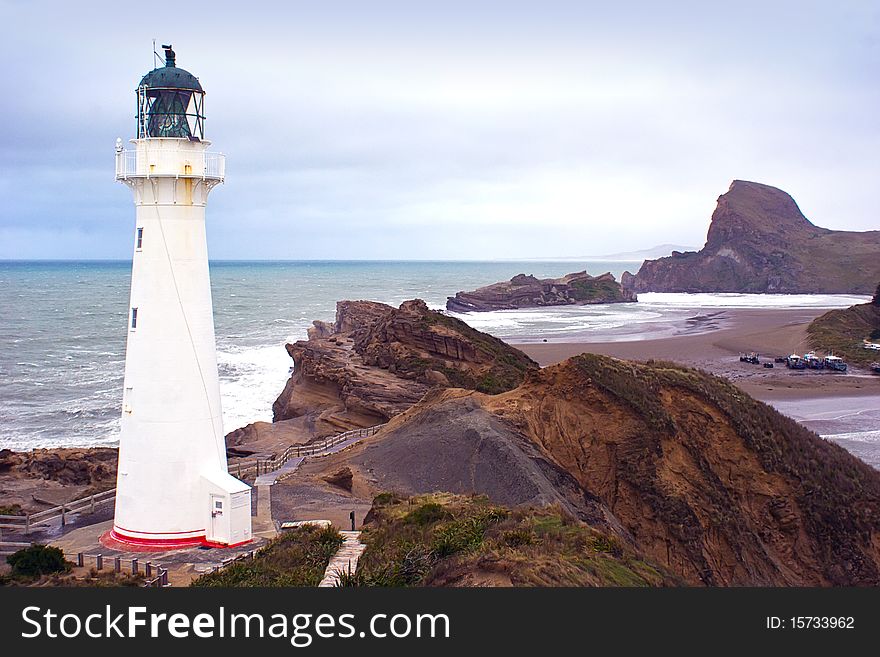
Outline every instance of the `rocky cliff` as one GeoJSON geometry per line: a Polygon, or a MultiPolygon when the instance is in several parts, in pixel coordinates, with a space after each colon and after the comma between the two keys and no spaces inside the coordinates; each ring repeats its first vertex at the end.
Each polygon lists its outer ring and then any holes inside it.
{"type": "Polygon", "coordinates": [[[560,278],[539,279],[531,275],[520,274],[507,281],[492,284],[470,292],[459,292],[453,297],[448,298],[446,309],[457,312],[487,311],[546,306],[596,304],[626,302],[636,301],[635,295],[631,292],[624,290],[611,273],[606,273],[594,278],[585,271],[569,274],[560,278]]]}
{"type": "Polygon", "coordinates": [[[422,300],[405,301],[399,308],[368,301],[339,301],[335,323],[315,322],[307,340],[286,345],[287,350],[294,362],[294,373],[273,406],[274,421],[303,416],[310,418],[319,434],[327,434],[358,426],[370,426],[387,420],[413,405],[431,388],[452,386],[495,393],[511,389],[521,383],[526,372],[537,369],[537,365],[522,353],[493,337],[475,330],[458,320],[428,309],[422,300]]]}
{"type": "Polygon", "coordinates": [[[758,183],[734,180],[727,193],[720,196],[712,217],[705,246],[698,252],[674,253],[668,257],[645,261],[635,276],[626,272],[621,281],[624,287],[635,292],[731,292],[764,293],[872,293],[880,274],[880,231],[857,232],[835,231],[815,226],[806,219],[791,196],[776,188],[758,183]]]}
{"type": "Polygon", "coordinates": [[[880,585],[880,473],[723,380],[700,372],[667,363],[640,364],[587,354],[530,374],[520,387],[493,397],[462,390],[437,390],[394,419],[372,440],[370,448],[348,458],[352,468],[371,474],[379,488],[407,493],[444,491],[487,494],[496,504],[557,505],[599,531],[613,535],[627,546],[693,585],[880,585]]]}

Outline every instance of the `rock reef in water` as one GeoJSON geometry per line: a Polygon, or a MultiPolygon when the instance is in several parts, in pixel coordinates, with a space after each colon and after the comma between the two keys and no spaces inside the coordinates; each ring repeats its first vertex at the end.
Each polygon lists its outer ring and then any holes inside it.
{"type": "Polygon", "coordinates": [[[720,196],[712,217],[705,246],[698,252],[675,252],[670,256],[644,262],[635,276],[626,271],[621,280],[624,287],[635,292],[694,292],[769,293],[838,293],[871,294],[880,276],[880,231],[855,232],[830,230],[816,226],[806,219],[790,195],[774,187],[753,182],[734,180],[727,193],[720,196]]]}
{"type": "Polygon", "coordinates": [[[594,277],[584,272],[570,273],[560,278],[539,279],[531,275],[520,274],[507,281],[492,284],[470,292],[459,292],[453,297],[448,297],[447,310],[456,312],[489,311],[548,306],[596,304],[628,302],[636,301],[635,295],[621,286],[610,272],[594,277]]]}
{"type": "Polygon", "coordinates": [[[338,303],[335,323],[315,322],[307,340],[286,345],[287,350],[294,362],[294,371],[284,390],[272,406],[275,422],[303,416],[309,417],[318,435],[326,435],[353,428],[378,424],[398,414],[418,401],[432,388],[452,386],[495,393],[511,389],[520,384],[528,371],[537,369],[537,365],[523,353],[493,337],[475,330],[459,320],[429,309],[422,300],[406,301],[398,308],[370,301],[342,301],[338,303]]]}

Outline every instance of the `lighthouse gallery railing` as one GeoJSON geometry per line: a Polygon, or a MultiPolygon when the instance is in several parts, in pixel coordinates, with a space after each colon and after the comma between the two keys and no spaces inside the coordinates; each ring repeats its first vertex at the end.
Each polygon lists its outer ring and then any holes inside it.
{"type": "Polygon", "coordinates": [[[153,151],[148,154],[129,150],[116,152],[116,179],[123,179],[134,177],[184,177],[208,179],[223,181],[225,177],[225,155],[221,153],[174,150],[165,150],[153,151]]]}

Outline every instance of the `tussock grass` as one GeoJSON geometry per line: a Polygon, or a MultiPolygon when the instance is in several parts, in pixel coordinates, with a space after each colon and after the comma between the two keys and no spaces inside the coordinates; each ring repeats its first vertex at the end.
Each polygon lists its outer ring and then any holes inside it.
{"type": "Polygon", "coordinates": [[[491,504],[485,497],[438,493],[408,499],[386,493],[376,498],[362,537],[367,546],[356,574],[346,574],[340,583],[344,586],[411,586],[478,585],[488,580],[508,582],[515,586],[653,586],[675,584],[678,580],[654,566],[647,564],[612,537],[601,533],[570,517],[559,506],[536,509],[508,509],[491,504]]]}
{"type": "Polygon", "coordinates": [[[217,572],[204,575],[195,580],[190,586],[203,587],[255,587],[264,586],[273,587],[316,586],[322,578],[330,559],[342,545],[343,539],[336,529],[331,527],[303,526],[285,532],[259,551],[253,560],[236,562],[217,572]]]}

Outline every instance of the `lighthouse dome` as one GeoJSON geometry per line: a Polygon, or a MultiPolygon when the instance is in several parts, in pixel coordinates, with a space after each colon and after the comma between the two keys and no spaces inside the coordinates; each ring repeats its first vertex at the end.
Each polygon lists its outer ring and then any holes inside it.
{"type": "Polygon", "coordinates": [[[187,71],[172,64],[157,68],[144,75],[140,82],[139,86],[155,89],[182,89],[196,91],[204,93],[199,81],[194,75],[187,71]]]}
{"type": "Polygon", "coordinates": [[[182,138],[196,140],[204,140],[204,91],[199,81],[193,74],[176,66],[176,56],[170,45],[163,47],[165,51],[165,66],[154,69],[143,76],[136,91],[138,104],[138,138],[182,138]]]}

